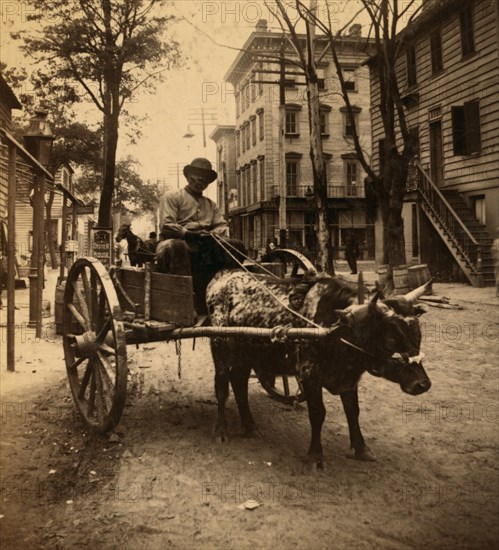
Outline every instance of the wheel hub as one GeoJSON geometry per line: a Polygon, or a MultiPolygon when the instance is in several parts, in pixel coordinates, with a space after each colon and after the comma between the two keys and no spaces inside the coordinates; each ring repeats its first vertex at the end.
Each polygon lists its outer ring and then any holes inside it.
{"type": "Polygon", "coordinates": [[[98,345],[96,339],[96,335],[94,331],[87,331],[80,335],[74,335],[70,336],[70,346],[74,349],[77,356],[84,357],[88,357],[92,356],[96,354],[98,349],[98,345]]]}

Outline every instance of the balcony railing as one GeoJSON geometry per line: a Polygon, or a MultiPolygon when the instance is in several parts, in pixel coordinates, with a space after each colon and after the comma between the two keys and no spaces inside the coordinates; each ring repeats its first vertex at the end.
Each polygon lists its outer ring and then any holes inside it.
{"type": "MultiPolygon", "coordinates": [[[[328,193],[328,197],[333,198],[365,198],[365,191],[363,185],[327,185],[328,193]]],[[[287,197],[310,198],[313,194],[312,187],[308,185],[293,185],[287,184],[286,191],[287,197]]],[[[274,185],[270,187],[271,195],[270,199],[280,196],[280,190],[278,185],[274,185]]]]}

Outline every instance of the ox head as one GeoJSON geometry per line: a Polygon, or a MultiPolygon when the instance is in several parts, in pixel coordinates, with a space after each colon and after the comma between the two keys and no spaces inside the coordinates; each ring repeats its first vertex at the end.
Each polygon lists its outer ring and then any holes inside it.
{"type": "Polygon", "coordinates": [[[412,395],[424,393],[430,388],[431,383],[422,365],[423,355],[420,351],[421,339],[421,332],[418,317],[426,311],[425,306],[414,302],[427,290],[428,283],[403,296],[382,300],[378,291],[368,304],[355,304],[336,312],[342,321],[347,324],[353,333],[354,339],[369,358],[368,372],[376,376],[381,376],[391,381],[399,383],[403,391],[412,395]]]}

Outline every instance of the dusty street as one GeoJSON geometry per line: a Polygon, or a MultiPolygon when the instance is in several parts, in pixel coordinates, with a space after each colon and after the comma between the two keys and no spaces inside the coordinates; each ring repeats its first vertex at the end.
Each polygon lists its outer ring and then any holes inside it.
{"type": "Polygon", "coordinates": [[[268,398],[255,379],[251,381],[250,399],[260,432],[251,440],[240,436],[236,405],[231,397],[228,408],[232,439],[223,447],[213,441],[213,428],[216,411],[208,340],[182,342],[180,380],[175,344],[151,344],[128,348],[130,373],[127,408],[115,433],[106,438],[88,433],[79,420],[66,383],[61,342],[48,324],[42,342],[34,343],[31,331],[24,332],[25,344],[17,344],[18,373],[2,373],[1,441],[2,449],[1,548],[174,548],[259,549],[321,548],[496,548],[499,540],[498,523],[498,327],[497,304],[490,289],[472,289],[458,285],[435,285],[435,291],[459,300],[464,310],[431,309],[422,319],[426,368],[433,384],[430,392],[414,398],[402,393],[398,386],[366,374],[360,383],[361,423],[366,441],[377,458],[375,464],[350,460],[347,424],[338,398],[327,394],[327,417],[323,432],[326,472],[303,475],[300,460],[306,454],[310,429],[305,405],[289,408],[268,398]],[[262,505],[249,511],[242,504],[252,498],[262,505]]]}

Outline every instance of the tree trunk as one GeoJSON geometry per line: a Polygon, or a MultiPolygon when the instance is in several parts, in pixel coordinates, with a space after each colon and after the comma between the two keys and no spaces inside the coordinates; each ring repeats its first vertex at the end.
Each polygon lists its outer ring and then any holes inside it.
{"type": "Polygon", "coordinates": [[[116,155],[118,140],[118,118],[117,114],[106,114],[104,120],[104,166],[103,183],[99,208],[98,223],[98,227],[111,227],[112,223],[112,202],[114,190],[116,155]]]}
{"type": "Polygon", "coordinates": [[[54,269],[57,267],[57,256],[56,251],[54,245],[54,241],[52,233],[53,231],[52,225],[51,210],[54,198],[54,191],[52,188],[50,191],[48,200],[45,206],[46,210],[45,231],[47,237],[47,241],[49,252],[51,268],[54,269]]]}
{"type": "Polygon", "coordinates": [[[309,83],[308,89],[309,101],[308,100],[309,112],[310,142],[310,154],[312,165],[313,173],[314,195],[316,207],[316,212],[315,221],[317,232],[319,253],[318,262],[324,272],[334,274],[334,268],[332,260],[331,233],[329,223],[327,189],[327,179],[324,161],[320,131],[319,107],[317,81],[309,83]]]}

